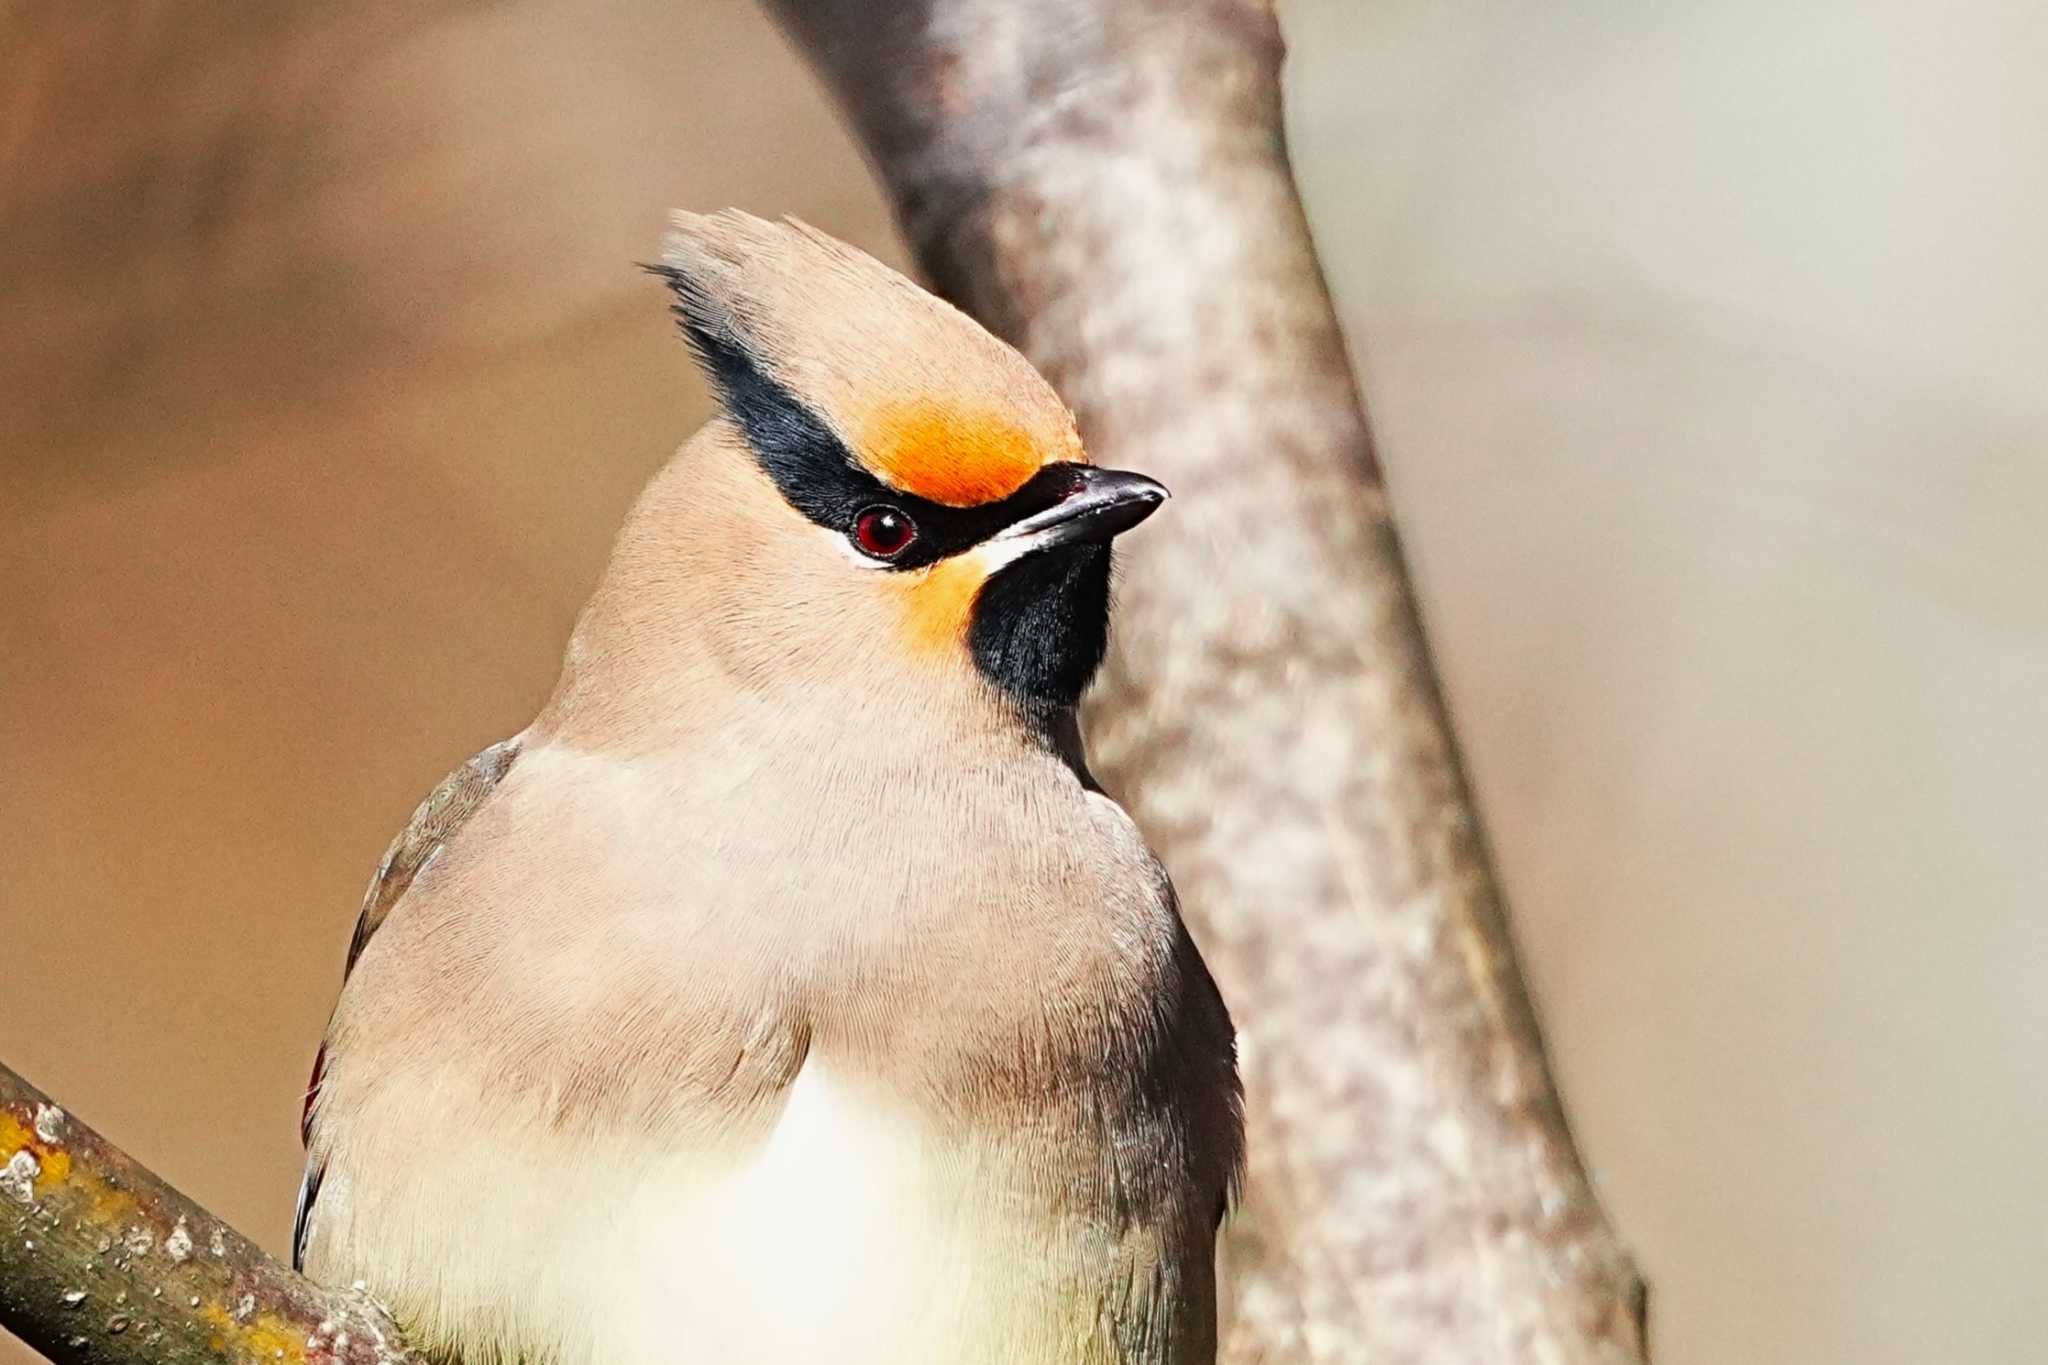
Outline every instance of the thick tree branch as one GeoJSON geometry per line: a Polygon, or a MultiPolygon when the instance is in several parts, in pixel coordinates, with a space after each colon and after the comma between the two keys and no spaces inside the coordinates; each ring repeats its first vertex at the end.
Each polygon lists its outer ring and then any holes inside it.
{"type": "Polygon", "coordinates": [[[1162,476],[1178,502],[1136,537],[1122,590],[1118,649],[1090,718],[1098,768],[1159,846],[1240,1021],[1251,1107],[1249,1200],[1230,1249],[1237,1286],[1232,1361],[1629,1361],[1643,1356],[1643,1288],[1589,1189],[1560,1110],[1426,654],[1362,413],[1283,150],[1276,17],[1257,0],[775,0],[772,6],[839,93],[888,186],[913,247],[936,285],[1022,347],[1070,401],[1096,459],[1162,476]]]}
{"type": "MultiPolygon", "coordinates": [[[[940,287],[1023,346],[1069,397],[1098,458],[1163,475],[1180,495],[1174,509],[1132,538],[1117,652],[1090,720],[1099,767],[1160,844],[1240,1018],[1253,1106],[1251,1198],[1233,1242],[1237,1317],[1235,1361],[1626,1360],[1641,1356],[1640,1289],[1585,1183],[1556,1103],[1422,646],[1364,424],[1285,161],[1278,105],[1279,44],[1272,14],[1251,0],[779,0],[775,6],[841,92],[892,190],[911,241],[940,287]]],[[[293,1275],[0,1067],[0,1322],[59,1362],[408,1360],[373,1306],[293,1275]]]]}
{"type": "Polygon", "coordinates": [[[280,1264],[59,1107],[4,1066],[0,1066],[0,1324],[60,1365],[182,1365],[203,1361],[263,1365],[415,1365],[388,1319],[364,1294],[325,1290],[280,1264]]]}

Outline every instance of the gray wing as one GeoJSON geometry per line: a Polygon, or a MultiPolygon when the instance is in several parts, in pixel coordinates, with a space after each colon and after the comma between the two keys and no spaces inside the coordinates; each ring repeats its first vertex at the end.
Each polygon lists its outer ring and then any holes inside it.
{"type": "Polygon", "coordinates": [[[484,749],[448,776],[417,808],[405,828],[391,843],[366,892],[345,963],[344,977],[352,970],[363,949],[418,874],[467,821],[503,779],[521,750],[521,738],[516,736],[484,749]]]}
{"type": "MultiPolygon", "coordinates": [[[[415,879],[501,783],[521,751],[522,739],[516,736],[484,749],[445,778],[415,811],[405,827],[388,848],[366,891],[344,966],[344,980],[353,969],[364,948],[415,879]]],[[[292,1244],[293,1268],[301,1269],[311,1211],[321,1183],[323,1168],[309,1159],[298,1194],[292,1244]]],[[[325,1063],[326,1046],[323,1041],[315,1059],[302,1110],[301,1144],[308,1142],[325,1063]]]]}

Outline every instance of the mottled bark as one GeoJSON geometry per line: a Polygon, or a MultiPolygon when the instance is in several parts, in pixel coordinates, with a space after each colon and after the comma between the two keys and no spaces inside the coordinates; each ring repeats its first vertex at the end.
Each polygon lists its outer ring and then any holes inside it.
{"type": "Polygon", "coordinates": [[[1089,716],[1095,763],[1160,849],[1238,1018],[1249,1092],[1251,1165],[1247,1200],[1228,1248],[1235,1312],[1226,1357],[1233,1361],[1626,1361],[1644,1358],[1644,1290],[1588,1186],[1559,1105],[1425,649],[1363,415],[1283,150],[1276,16],[1256,0],[928,0],[877,6],[858,0],[775,0],[774,9],[839,93],[891,192],[912,245],[936,286],[1022,347],[1070,401],[1096,460],[1161,476],[1178,499],[1130,543],[1115,652],[1089,716]]]}
{"type": "Polygon", "coordinates": [[[184,1365],[188,1362],[236,1362],[240,1365],[408,1365],[417,1359],[404,1351],[389,1320],[365,1295],[323,1289],[277,1262],[0,1065],[0,1324],[61,1365],[184,1365]]]}

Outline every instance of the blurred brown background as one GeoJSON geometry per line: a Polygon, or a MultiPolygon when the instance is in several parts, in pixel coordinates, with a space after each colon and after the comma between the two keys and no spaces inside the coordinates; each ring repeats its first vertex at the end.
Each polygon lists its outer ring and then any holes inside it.
{"type": "MultiPolygon", "coordinates": [[[[1652,1280],[1661,1361],[2032,1361],[2048,1328],[2047,845],[2039,776],[2048,755],[2048,277],[2037,259],[2048,201],[2048,18],[2028,4],[1820,0],[1806,6],[1292,0],[1291,118],[1305,193],[1362,372],[1436,643],[1584,1148],[1652,1280]]],[[[795,213],[900,262],[881,201],[815,84],[756,10],[739,0],[245,5],[215,0],[89,5],[0,0],[0,870],[0,1057],[228,1218],[281,1249],[297,1174],[298,1099],[362,885],[388,838],[443,771],[529,718],[627,499],[705,410],[656,292],[638,272],[671,205],[795,213]]]]}

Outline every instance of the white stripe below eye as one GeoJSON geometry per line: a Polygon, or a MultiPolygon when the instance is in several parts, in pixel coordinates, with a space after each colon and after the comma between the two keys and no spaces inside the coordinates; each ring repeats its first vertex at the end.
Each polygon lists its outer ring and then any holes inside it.
{"type": "Polygon", "coordinates": [[[853,542],[850,535],[823,527],[816,527],[819,533],[829,538],[837,550],[859,568],[872,570],[890,568],[888,561],[877,559],[862,552],[853,542]]]}
{"type": "Polygon", "coordinates": [[[983,566],[986,574],[992,575],[1028,554],[1044,547],[1045,532],[1040,530],[1021,531],[1028,524],[1028,520],[1008,528],[973,551],[977,562],[983,566]]]}

